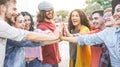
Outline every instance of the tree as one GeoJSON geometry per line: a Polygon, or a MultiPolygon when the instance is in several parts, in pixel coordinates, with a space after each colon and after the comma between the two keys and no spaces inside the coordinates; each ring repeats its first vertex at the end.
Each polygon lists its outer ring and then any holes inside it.
{"type": "Polygon", "coordinates": [[[95,1],[101,5],[102,5],[102,8],[105,9],[109,7],[111,7],[111,0],[93,0],[95,3],[95,1]]]}
{"type": "Polygon", "coordinates": [[[111,0],[86,0],[86,5],[87,5],[85,9],[84,10],[87,14],[91,14],[92,12],[96,10],[100,10],[103,9],[103,10],[107,8],[111,7],[111,0]]]}
{"type": "Polygon", "coordinates": [[[96,2],[101,5],[102,8],[105,9],[109,7],[111,7],[111,0],[88,0],[86,1],[91,1],[91,3],[95,3],[96,2]]]}
{"type": "Polygon", "coordinates": [[[87,14],[87,15],[91,15],[91,14],[93,11],[102,9],[101,5],[99,3],[95,2],[93,3],[89,3],[84,10],[87,14]]]}
{"type": "Polygon", "coordinates": [[[66,17],[67,16],[68,16],[69,11],[63,10],[58,10],[60,11],[56,11],[56,15],[59,16],[63,17],[62,18],[62,22],[66,17]]]}

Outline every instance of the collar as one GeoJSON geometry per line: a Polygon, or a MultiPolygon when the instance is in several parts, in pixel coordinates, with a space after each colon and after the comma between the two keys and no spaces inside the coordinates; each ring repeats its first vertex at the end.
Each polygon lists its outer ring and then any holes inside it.
{"type": "Polygon", "coordinates": [[[119,32],[120,32],[120,26],[116,27],[116,33],[119,32]]]}

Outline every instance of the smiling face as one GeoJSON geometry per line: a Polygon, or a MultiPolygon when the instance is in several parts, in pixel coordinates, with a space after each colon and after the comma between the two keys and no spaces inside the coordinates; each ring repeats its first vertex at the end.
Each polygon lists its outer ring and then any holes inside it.
{"type": "Polygon", "coordinates": [[[49,10],[45,12],[45,17],[48,21],[49,20],[53,19],[54,15],[54,10],[52,9],[53,10],[49,10]]]}
{"type": "Polygon", "coordinates": [[[115,7],[115,11],[113,16],[116,22],[115,23],[116,25],[120,25],[120,4],[119,4],[115,7]]]}
{"type": "Polygon", "coordinates": [[[109,12],[105,12],[103,17],[105,21],[105,23],[104,23],[106,27],[110,27],[115,23],[111,22],[112,20],[112,11],[107,11],[109,12]]]}
{"type": "Polygon", "coordinates": [[[6,16],[7,20],[10,20],[7,22],[14,22],[14,19],[17,14],[17,12],[16,3],[7,3],[7,7],[6,16]]]}
{"type": "Polygon", "coordinates": [[[20,29],[25,29],[25,25],[24,18],[20,13],[20,15],[16,17],[16,20],[14,24],[13,22],[13,26],[20,29]]]}
{"type": "Polygon", "coordinates": [[[77,11],[73,11],[72,14],[71,19],[74,26],[79,26],[80,24],[80,20],[81,22],[79,14],[77,11]]]}
{"type": "Polygon", "coordinates": [[[28,30],[30,29],[31,20],[30,16],[26,15],[25,17],[24,15],[25,23],[25,29],[28,30]]]}
{"type": "Polygon", "coordinates": [[[92,16],[93,21],[92,19],[92,21],[96,29],[97,27],[97,29],[101,28],[104,23],[103,17],[98,14],[100,13],[94,13],[92,16]]]}

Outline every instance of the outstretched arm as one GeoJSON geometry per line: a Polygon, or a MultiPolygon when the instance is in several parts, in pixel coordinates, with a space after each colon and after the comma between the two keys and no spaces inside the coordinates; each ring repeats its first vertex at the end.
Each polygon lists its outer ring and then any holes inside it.
{"type": "Polygon", "coordinates": [[[7,44],[13,46],[26,47],[34,47],[43,45],[43,42],[37,42],[27,41],[23,40],[25,41],[17,41],[8,39],[7,42],[7,44]]]}
{"type": "Polygon", "coordinates": [[[56,39],[58,40],[48,41],[43,41],[44,45],[42,46],[47,45],[60,42],[60,39],[56,39]]]}
{"type": "Polygon", "coordinates": [[[33,32],[29,32],[27,36],[26,37],[27,40],[39,42],[40,41],[49,41],[56,40],[60,37],[55,35],[50,35],[44,34],[33,32]]]}
{"type": "Polygon", "coordinates": [[[17,29],[9,25],[5,22],[3,23],[1,23],[0,26],[4,28],[1,28],[0,31],[0,37],[2,38],[6,38],[14,40],[20,41],[24,39],[37,42],[49,40],[55,40],[59,38],[59,36],[55,35],[49,36],[51,35],[42,34],[34,32],[24,31],[26,30],[17,29]]]}
{"type": "Polygon", "coordinates": [[[61,40],[67,41],[75,43],[79,42],[78,41],[78,37],[61,37],[61,40]]]}

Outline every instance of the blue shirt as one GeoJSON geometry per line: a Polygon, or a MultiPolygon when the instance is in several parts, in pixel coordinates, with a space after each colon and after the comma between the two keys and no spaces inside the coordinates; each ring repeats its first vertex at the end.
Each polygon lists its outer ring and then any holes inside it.
{"type": "Polygon", "coordinates": [[[112,67],[120,67],[120,27],[110,27],[112,28],[107,28],[104,30],[98,33],[89,35],[80,35],[78,39],[78,44],[82,46],[82,45],[87,44],[94,45],[98,44],[97,45],[105,43],[105,44],[107,47],[109,51],[111,62],[112,67]]]}
{"type": "Polygon", "coordinates": [[[4,67],[25,67],[25,52],[23,48],[24,47],[33,47],[43,45],[41,42],[37,42],[25,41],[16,41],[8,39],[7,42],[6,48],[6,52],[4,64],[4,67]]]}

